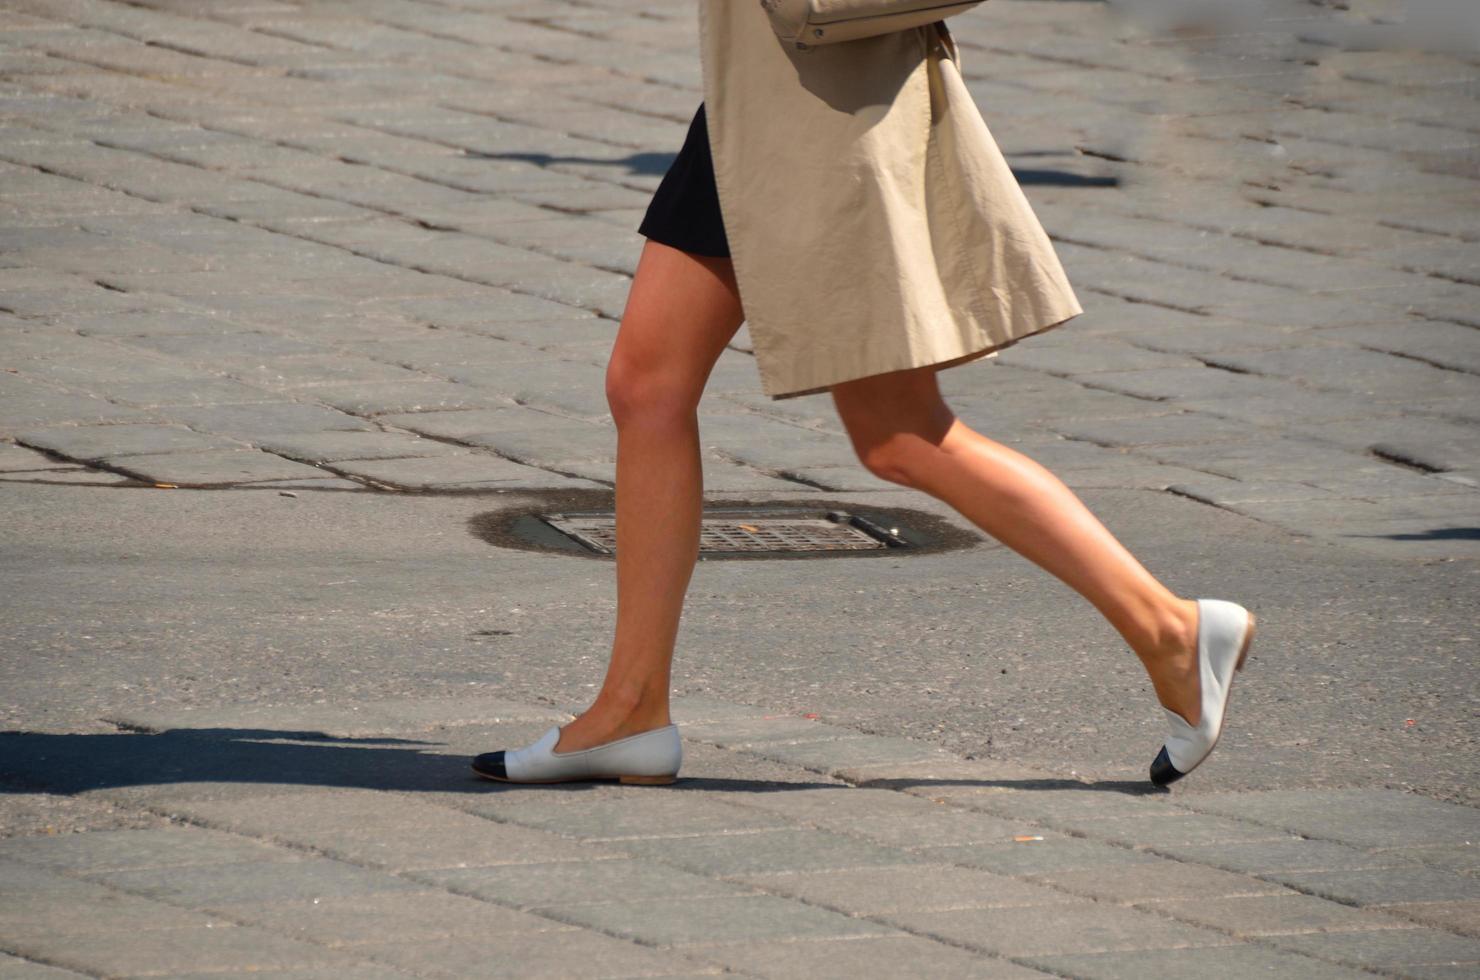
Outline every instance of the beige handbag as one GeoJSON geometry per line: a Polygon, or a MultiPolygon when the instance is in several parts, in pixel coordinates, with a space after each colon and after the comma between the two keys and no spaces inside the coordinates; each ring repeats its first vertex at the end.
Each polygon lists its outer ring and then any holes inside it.
{"type": "Polygon", "coordinates": [[[942,0],[760,0],[778,37],[803,49],[815,45],[836,43],[909,29],[942,20],[970,9],[985,1],[949,2],[942,0]]]}

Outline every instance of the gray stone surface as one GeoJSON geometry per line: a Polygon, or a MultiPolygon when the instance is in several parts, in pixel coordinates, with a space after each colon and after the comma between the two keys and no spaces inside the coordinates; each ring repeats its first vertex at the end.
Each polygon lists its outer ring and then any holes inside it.
{"type": "Polygon", "coordinates": [[[701,96],[693,6],[628,2],[458,5],[0,1],[0,493],[0,621],[0,976],[559,977],[747,975],[761,977],[1474,976],[1477,966],[1473,566],[1480,523],[1480,354],[1471,51],[1429,52],[1403,35],[1407,10],[1388,0],[1249,13],[1247,22],[1145,23],[1131,9],[1004,0],[952,21],[967,84],[1064,261],[1086,315],[938,379],[959,419],[1055,471],[1178,594],[1238,598],[1264,626],[1216,756],[1168,794],[1146,793],[1145,768],[1166,732],[1143,672],[1092,607],[927,496],[878,479],[861,467],[826,394],[776,402],[761,395],[748,327],[720,354],[700,412],[707,497],[908,508],[950,522],[970,547],[874,560],[703,562],[694,571],[674,668],[686,770],[673,787],[494,785],[467,772],[469,754],[526,743],[588,704],[609,651],[616,596],[610,562],[494,547],[472,532],[489,514],[575,489],[610,492],[617,441],[603,382],[642,242],[636,228],[701,96]]]}
{"type": "Polygon", "coordinates": [[[224,486],[293,480],[315,480],[325,475],[324,471],[272,454],[243,448],[234,450],[110,456],[98,461],[99,465],[142,481],[185,486],[224,486]]]}

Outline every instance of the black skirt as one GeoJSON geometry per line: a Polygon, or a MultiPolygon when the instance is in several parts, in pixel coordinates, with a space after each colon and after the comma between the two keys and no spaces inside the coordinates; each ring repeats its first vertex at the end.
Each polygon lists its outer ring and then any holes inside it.
{"type": "Polygon", "coordinates": [[[705,256],[728,257],[730,253],[723,224],[711,157],[704,106],[701,102],[691,123],[684,143],[656,190],[638,230],[643,236],[681,250],[705,256]]]}

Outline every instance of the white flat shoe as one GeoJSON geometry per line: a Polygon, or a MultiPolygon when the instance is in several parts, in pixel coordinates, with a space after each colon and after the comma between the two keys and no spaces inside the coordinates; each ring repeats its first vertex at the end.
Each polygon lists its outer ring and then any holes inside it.
{"type": "Polygon", "coordinates": [[[1194,770],[1211,752],[1220,736],[1234,674],[1243,667],[1255,629],[1255,615],[1237,603],[1214,599],[1197,599],[1199,613],[1197,646],[1201,695],[1200,724],[1193,726],[1175,712],[1163,707],[1172,733],[1150,768],[1150,779],[1156,786],[1166,786],[1194,770]]]}
{"type": "Polygon", "coordinates": [[[558,753],[553,751],[560,738],[560,726],[553,727],[534,743],[519,749],[481,754],[473,760],[472,767],[480,776],[500,781],[520,783],[552,783],[601,779],[614,779],[631,784],[669,784],[676,780],[682,757],[681,742],[676,724],[669,725],[583,750],[558,753]]]}

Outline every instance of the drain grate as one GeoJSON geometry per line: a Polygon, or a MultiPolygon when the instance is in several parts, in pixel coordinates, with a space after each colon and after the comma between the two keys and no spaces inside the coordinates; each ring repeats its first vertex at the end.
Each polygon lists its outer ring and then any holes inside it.
{"type": "MultiPolygon", "coordinates": [[[[760,553],[801,553],[879,550],[911,546],[897,527],[885,527],[856,513],[836,510],[820,513],[816,510],[705,510],[701,523],[700,554],[760,553]]],[[[594,552],[611,555],[616,552],[616,520],[612,512],[541,514],[542,521],[594,552]]]]}

